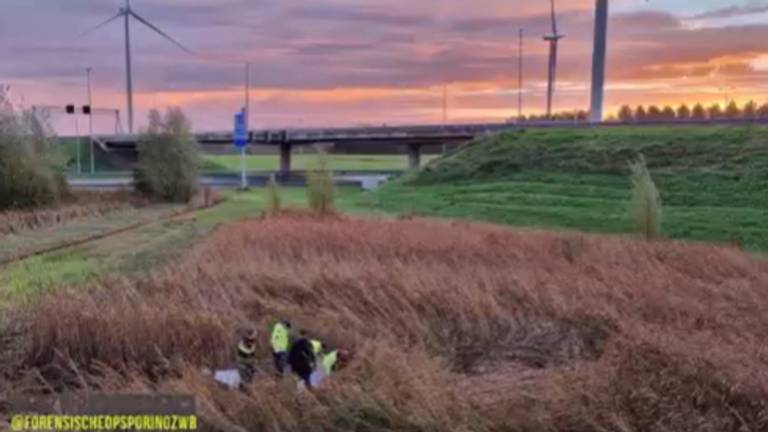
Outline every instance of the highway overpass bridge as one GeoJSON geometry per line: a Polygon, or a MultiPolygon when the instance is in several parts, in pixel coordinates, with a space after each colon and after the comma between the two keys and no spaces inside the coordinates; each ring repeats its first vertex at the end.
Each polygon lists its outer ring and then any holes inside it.
{"type": "MultiPolygon", "coordinates": [[[[291,173],[291,156],[295,147],[300,146],[331,144],[350,149],[364,150],[373,147],[391,147],[408,154],[408,168],[417,168],[420,164],[422,149],[426,146],[455,145],[468,142],[478,137],[493,134],[503,130],[516,128],[514,124],[502,123],[498,124],[436,125],[393,127],[378,127],[303,129],[259,130],[249,131],[249,146],[270,146],[278,149],[280,155],[278,172],[283,175],[291,173]]],[[[100,136],[96,138],[102,150],[117,157],[121,157],[129,161],[135,161],[137,156],[137,135],[120,135],[116,136],[100,136]]],[[[233,146],[233,132],[196,133],[195,137],[198,143],[208,148],[216,146],[233,146]]]]}
{"type": "MultiPolygon", "coordinates": [[[[528,121],[520,123],[511,122],[501,123],[365,127],[304,129],[255,130],[249,132],[249,146],[269,146],[279,149],[280,157],[278,171],[281,175],[291,174],[291,156],[294,147],[322,144],[332,144],[350,149],[358,149],[390,147],[406,152],[408,156],[408,168],[413,169],[420,165],[422,150],[425,146],[463,144],[478,138],[504,131],[531,128],[581,128],[633,126],[637,127],[695,125],[723,125],[768,124],[768,118],[744,118],[740,119],[690,120],[660,120],[637,122],[611,122],[593,123],[585,121],[528,121]]],[[[137,159],[137,135],[96,136],[100,149],[113,157],[122,158],[129,163],[137,159]]],[[[197,142],[209,148],[217,146],[233,146],[233,132],[219,132],[217,133],[200,133],[195,135],[197,142]]]]}

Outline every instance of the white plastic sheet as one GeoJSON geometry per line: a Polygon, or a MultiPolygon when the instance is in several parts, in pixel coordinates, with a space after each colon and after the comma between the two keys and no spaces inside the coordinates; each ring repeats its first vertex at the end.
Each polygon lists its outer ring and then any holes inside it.
{"type": "Polygon", "coordinates": [[[231,389],[235,389],[239,388],[242,382],[242,379],[240,375],[239,370],[235,369],[231,369],[227,370],[219,370],[215,371],[214,376],[215,381],[216,381],[231,389]]]}

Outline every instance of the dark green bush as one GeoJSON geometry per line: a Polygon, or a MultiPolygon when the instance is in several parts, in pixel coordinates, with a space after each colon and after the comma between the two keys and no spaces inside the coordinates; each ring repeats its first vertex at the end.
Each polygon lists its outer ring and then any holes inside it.
{"type": "Polygon", "coordinates": [[[57,160],[56,143],[51,129],[47,122],[30,111],[18,111],[9,101],[7,95],[8,88],[0,86],[0,209],[23,208],[51,205],[56,203],[69,194],[67,182],[63,172],[63,165],[57,160]]]}
{"type": "Polygon", "coordinates": [[[134,171],[134,182],[136,190],[151,199],[172,202],[188,202],[194,195],[197,189],[198,182],[199,148],[191,131],[191,124],[180,108],[172,108],[167,110],[164,116],[156,110],[152,110],[149,115],[149,126],[142,134],[138,142],[139,161],[134,171]]]}

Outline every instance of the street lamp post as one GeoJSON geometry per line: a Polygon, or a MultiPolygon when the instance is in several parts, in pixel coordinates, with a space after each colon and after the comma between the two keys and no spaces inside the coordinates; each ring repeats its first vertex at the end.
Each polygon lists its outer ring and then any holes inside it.
{"type": "Polygon", "coordinates": [[[91,74],[93,68],[89,67],[86,69],[87,75],[88,104],[90,110],[89,115],[89,141],[90,163],[90,170],[91,174],[95,174],[95,161],[93,133],[93,112],[92,97],[91,74]]]}
{"type": "Polygon", "coordinates": [[[249,121],[250,115],[250,63],[245,63],[245,97],[244,118],[246,138],[246,144],[241,149],[241,189],[248,189],[246,153],[247,155],[247,147],[249,143],[250,133],[250,125],[249,121]]]}

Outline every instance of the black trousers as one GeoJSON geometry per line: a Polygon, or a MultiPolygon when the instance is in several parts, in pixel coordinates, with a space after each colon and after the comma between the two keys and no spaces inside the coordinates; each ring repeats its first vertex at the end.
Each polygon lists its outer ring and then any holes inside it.
{"type": "Polygon", "coordinates": [[[280,352],[273,352],[274,365],[276,370],[278,374],[282,374],[285,372],[285,368],[288,363],[288,353],[284,351],[280,352]]]}

